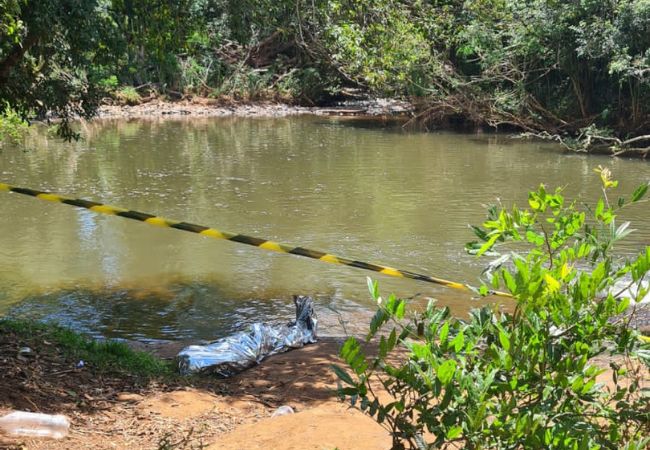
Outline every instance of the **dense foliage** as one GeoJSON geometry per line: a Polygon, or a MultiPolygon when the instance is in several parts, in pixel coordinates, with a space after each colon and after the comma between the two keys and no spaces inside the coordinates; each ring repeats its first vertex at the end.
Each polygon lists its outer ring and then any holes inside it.
{"type": "Polygon", "coordinates": [[[315,104],[348,93],[412,97],[422,108],[421,120],[435,125],[458,121],[547,133],[562,138],[579,135],[609,145],[647,149],[648,138],[627,143],[628,138],[650,133],[650,2],[646,0],[586,0],[567,2],[552,0],[277,0],[159,0],[56,0],[45,2],[30,0],[0,0],[0,99],[22,115],[45,114],[47,109],[65,117],[73,113],[91,115],[102,89],[115,91],[119,86],[130,85],[143,95],[148,89],[178,97],[189,93],[246,100],[269,98],[315,104]]]}
{"type": "Polygon", "coordinates": [[[13,111],[25,118],[36,115],[42,117],[53,114],[63,119],[63,125],[60,129],[64,137],[71,137],[67,119],[76,116],[92,117],[101,96],[96,80],[92,79],[94,65],[104,57],[108,57],[103,40],[103,29],[108,25],[106,11],[95,1],[77,0],[28,1],[24,0],[0,0],[0,109],[13,111]]]}
{"type": "MultiPolygon", "coordinates": [[[[645,279],[650,271],[650,246],[633,259],[619,259],[613,252],[613,245],[629,233],[629,223],[616,224],[619,209],[642,200],[649,185],[640,186],[629,199],[621,198],[611,205],[609,200],[616,185],[606,169],[600,171],[604,194],[593,208],[580,209],[577,202],[567,202],[560,189],[550,192],[543,186],[529,194],[529,208],[490,208],[488,220],[474,231],[480,240],[467,247],[478,254],[496,254],[500,247],[510,248],[486,271],[490,287],[506,289],[515,299],[514,310],[504,311],[495,306],[474,310],[466,322],[449,317],[449,310],[430,303],[426,310],[406,319],[407,302],[392,296],[385,300],[380,297],[376,282],[368,285],[379,308],[371,323],[368,338],[379,337],[377,356],[366,356],[364,347],[355,338],[348,338],[341,351],[352,372],[335,367],[342,384],[339,393],[391,431],[394,447],[492,449],[645,449],[650,443],[650,391],[641,383],[650,373],[650,347],[629,324],[628,314],[650,290],[645,279]]],[[[479,290],[488,293],[487,284],[479,290]]]]}

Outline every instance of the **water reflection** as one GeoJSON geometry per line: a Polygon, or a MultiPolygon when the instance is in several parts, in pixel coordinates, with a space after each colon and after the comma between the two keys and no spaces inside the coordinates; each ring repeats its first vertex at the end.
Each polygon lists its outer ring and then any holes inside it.
{"type": "MultiPolygon", "coordinates": [[[[0,155],[0,179],[13,184],[73,194],[77,196],[211,226],[465,282],[475,284],[484,264],[463,252],[463,244],[472,238],[467,226],[484,220],[484,204],[496,201],[526,203],[526,191],[542,182],[552,186],[565,186],[567,194],[589,200],[598,195],[598,181],[592,170],[599,164],[609,165],[626,193],[650,178],[650,162],[567,154],[552,144],[515,140],[503,135],[406,131],[397,123],[305,117],[273,119],[202,119],[93,122],[84,126],[85,141],[66,144],[36,132],[27,141],[27,151],[7,147],[0,155]]],[[[194,336],[210,338],[214,329],[226,330],[254,318],[254,311],[291,313],[291,294],[317,294],[324,309],[333,304],[352,315],[354,310],[366,314],[372,308],[365,287],[366,272],[335,266],[146,225],[4,193],[0,197],[0,310],[26,314],[39,311],[42,317],[56,318],[95,333],[156,339],[194,336]]],[[[438,298],[460,315],[476,304],[466,295],[412,281],[381,277],[382,290],[408,297],[418,292],[438,298]]],[[[650,217],[646,206],[627,209],[622,219],[632,220],[637,231],[619,252],[631,255],[650,243],[650,217]]],[[[326,321],[337,327],[336,314],[327,315],[326,321]]]]}
{"type": "MultiPolygon", "coordinates": [[[[295,309],[291,299],[275,297],[255,298],[233,297],[230,290],[221,288],[213,282],[178,282],[147,287],[78,287],[28,296],[7,311],[9,316],[57,323],[83,332],[98,339],[104,337],[148,341],[191,340],[201,339],[210,340],[238,331],[250,323],[258,321],[285,323],[295,318],[295,309]]],[[[364,334],[370,315],[369,311],[361,310],[358,305],[348,301],[321,295],[315,298],[320,324],[323,329],[322,335],[340,335],[346,332],[364,334]]]]}

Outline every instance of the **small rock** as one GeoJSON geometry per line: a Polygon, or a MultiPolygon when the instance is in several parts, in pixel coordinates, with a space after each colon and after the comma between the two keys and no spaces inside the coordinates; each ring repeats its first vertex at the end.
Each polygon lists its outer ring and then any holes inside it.
{"type": "Polygon", "coordinates": [[[118,401],[123,402],[138,402],[143,400],[144,398],[143,396],[138,394],[132,393],[119,393],[116,398],[118,401]]]}

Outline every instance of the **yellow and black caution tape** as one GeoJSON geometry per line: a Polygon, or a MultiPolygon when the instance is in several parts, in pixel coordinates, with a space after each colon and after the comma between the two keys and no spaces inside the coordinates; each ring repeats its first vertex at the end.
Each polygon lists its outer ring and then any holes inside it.
{"type": "MultiPolygon", "coordinates": [[[[48,201],[61,203],[86,209],[99,213],[133,219],[153,225],[172,228],[195,233],[217,239],[223,239],[254,246],[267,250],[301,256],[335,264],[340,264],[376,272],[392,276],[412,279],[467,291],[474,290],[468,285],[435,277],[375,264],[344,258],[325,252],[283,244],[269,240],[245,235],[232,233],[186,222],[176,221],[145,213],[116,207],[82,199],[75,199],[53,193],[12,186],[0,182],[0,191],[7,191],[30,196],[48,201]]],[[[512,297],[508,293],[491,290],[489,294],[506,297],[512,297]]]]}

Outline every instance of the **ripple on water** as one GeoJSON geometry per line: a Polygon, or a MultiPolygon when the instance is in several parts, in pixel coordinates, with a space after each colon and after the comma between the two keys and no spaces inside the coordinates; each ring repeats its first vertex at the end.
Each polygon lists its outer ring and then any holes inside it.
{"type": "MultiPolygon", "coordinates": [[[[564,154],[554,145],[511,139],[504,135],[407,132],[396,124],[303,117],[289,119],[204,119],[157,121],[111,121],[88,124],[84,141],[64,143],[37,132],[29,138],[28,151],[7,146],[0,154],[0,171],[5,182],[63,193],[223,229],[464,282],[475,283],[485,263],[463,252],[464,243],[474,238],[466,225],[484,221],[486,204],[497,202],[527,204],[526,192],[540,184],[565,187],[567,195],[591,201],[600,193],[594,167],[607,164],[621,182],[620,191],[630,194],[636,185],[650,180],[650,162],[564,154]]],[[[262,318],[285,321],[293,315],[291,294],[316,295],[323,333],[342,334],[339,317],[349,329],[364,333],[371,305],[364,280],[368,273],[183,233],[6,194],[0,194],[0,310],[60,322],[94,335],[148,339],[211,339],[262,318]]],[[[475,304],[466,296],[409,280],[399,280],[370,274],[379,280],[383,291],[409,297],[417,293],[434,297],[460,315],[475,304]]],[[[650,243],[650,224],[646,207],[630,207],[621,218],[638,230],[619,249],[624,256],[636,253],[650,243]]]]}

